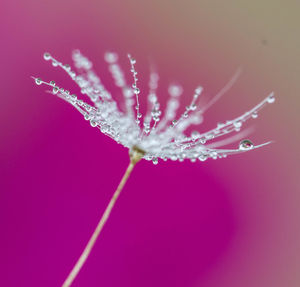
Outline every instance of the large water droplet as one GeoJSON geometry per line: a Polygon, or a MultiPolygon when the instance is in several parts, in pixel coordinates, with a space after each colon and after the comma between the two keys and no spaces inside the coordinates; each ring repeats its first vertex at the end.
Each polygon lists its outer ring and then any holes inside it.
{"type": "Polygon", "coordinates": [[[242,140],[239,145],[239,149],[242,150],[248,150],[253,148],[254,146],[252,142],[250,140],[246,139],[244,140],[242,140]]]}

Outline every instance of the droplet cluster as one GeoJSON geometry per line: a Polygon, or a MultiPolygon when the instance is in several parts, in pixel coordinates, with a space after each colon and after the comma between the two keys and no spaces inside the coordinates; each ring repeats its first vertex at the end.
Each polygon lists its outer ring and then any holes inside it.
{"type": "Polygon", "coordinates": [[[118,62],[119,56],[113,52],[106,52],[104,58],[115,84],[120,90],[123,95],[126,110],[121,110],[109,91],[103,86],[101,79],[94,73],[92,62],[77,50],[72,53],[75,70],[69,65],[62,63],[52,57],[50,53],[44,53],[44,60],[51,62],[53,66],[63,69],[79,87],[82,94],[87,96],[93,104],[91,105],[80,99],[76,96],[58,85],[53,81],[46,82],[40,78],[34,78],[36,85],[47,85],[53,94],[64,100],[76,108],[91,125],[129,149],[135,146],[146,152],[143,158],[157,164],[159,159],[177,161],[188,159],[192,162],[204,161],[210,158],[214,159],[227,157],[227,155],[235,154],[255,149],[269,143],[255,145],[248,139],[241,140],[237,149],[226,149],[222,147],[240,139],[244,134],[241,130],[247,120],[257,118],[259,112],[264,106],[275,102],[274,92],[272,93],[257,105],[237,118],[223,122],[219,122],[216,127],[208,131],[201,133],[197,130],[193,130],[189,136],[186,132],[191,125],[198,125],[202,123],[205,110],[230,88],[237,78],[237,73],[222,90],[204,106],[199,103],[199,99],[202,95],[203,90],[202,86],[198,86],[195,90],[190,103],[184,110],[181,115],[177,116],[177,112],[180,107],[179,101],[184,89],[179,85],[175,84],[169,85],[168,92],[170,96],[163,114],[160,109],[157,94],[159,76],[156,71],[151,71],[149,80],[148,107],[144,117],[140,111],[138,80],[137,73],[135,66],[136,60],[128,54],[133,81],[131,85],[127,83],[125,75],[118,62]],[[239,132],[232,136],[227,136],[235,132],[239,132]],[[215,139],[226,136],[220,140],[215,139]]]}

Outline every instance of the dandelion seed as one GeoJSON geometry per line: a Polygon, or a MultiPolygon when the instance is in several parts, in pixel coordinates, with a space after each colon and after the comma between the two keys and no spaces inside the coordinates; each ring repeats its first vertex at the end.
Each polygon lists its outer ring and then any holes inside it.
{"type": "Polygon", "coordinates": [[[90,124],[125,147],[129,149],[130,163],[119,185],[107,207],[86,247],[69,275],[65,281],[63,287],[70,286],[86,260],[95,242],[108,218],[113,207],[123,187],[137,162],[143,159],[151,161],[156,165],[160,159],[164,160],[181,161],[188,159],[192,162],[199,161],[203,162],[210,158],[215,159],[224,158],[228,155],[246,152],[269,144],[269,142],[258,145],[254,145],[251,141],[247,139],[241,141],[236,149],[227,149],[223,147],[241,138],[245,133],[240,131],[248,119],[254,119],[258,117],[258,113],[265,105],[274,103],[275,99],[273,92],[252,109],[238,117],[219,124],[213,129],[202,133],[194,130],[190,135],[186,134],[187,129],[192,125],[200,124],[203,120],[203,113],[213,104],[231,87],[238,77],[239,70],[222,90],[204,106],[200,105],[198,101],[204,89],[200,86],[196,88],[190,103],[181,115],[177,117],[177,111],[179,107],[179,99],[183,91],[180,85],[171,85],[168,90],[170,96],[164,114],[160,109],[156,91],[158,86],[158,74],[152,70],[150,75],[148,99],[148,108],[144,118],[140,110],[139,99],[141,92],[137,84],[138,79],[135,67],[136,61],[132,56],[128,55],[133,81],[132,85],[127,83],[123,72],[118,63],[118,54],[111,52],[105,53],[104,57],[116,86],[120,88],[124,98],[125,110],[120,109],[110,93],[104,86],[99,78],[95,73],[91,62],[76,49],[72,56],[77,72],[73,71],[69,65],[61,63],[48,53],[44,53],[44,59],[51,62],[54,67],[60,67],[74,80],[84,94],[92,101],[93,105],[88,104],[52,81],[47,82],[39,78],[34,78],[36,85],[48,85],[53,93],[76,108],[90,124]],[[228,138],[228,134],[240,132],[228,138]],[[226,137],[220,140],[215,140],[220,137],[226,137]]]}

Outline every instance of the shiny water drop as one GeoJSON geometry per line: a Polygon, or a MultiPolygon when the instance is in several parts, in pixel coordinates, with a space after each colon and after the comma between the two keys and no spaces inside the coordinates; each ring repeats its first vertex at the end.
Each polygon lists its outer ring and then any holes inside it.
{"type": "Polygon", "coordinates": [[[46,54],[45,52],[43,56],[44,58],[44,59],[48,61],[49,59],[50,61],[51,55],[50,54],[46,52],[46,54]]]}
{"type": "Polygon", "coordinates": [[[52,92],[55,94],[57,94],[59,90],[59,88],[57,87],[53,87],[52,92]]]}
{"type": "Polygon", "coordinates": [[[172,122],[172,126],[175,126],[177,124],[177,120],[173,120],[172,122]]]}
{"type": "Polygon", "coordinates": [[[244,140],[242,140],[239,145],[239,149],[242,150],[248,150],[253,148],[254,146],[252,142],[250,140],[246,139],[244,140]]]}
{"type": "Polygon", "coordinates": [[[240,121],[235,121],[237,122],[233,122],[235,123],[233,124],[236,129],[238,129],[242,126],[242,122],[240,121]]]}
{"type": "Polygon", "coordinates": [[[251,115],[253,119],[256,119],[258,117],[258,113],[257,112],[253,112],[255,113],[251,113],[253,114],[251,115]]]}
{"type": "Polygon", "coordinates": [[[199,139],[200,133],[197,131],[193,131],[191,134],[192,139],[193,141],[197,139],[198,137],[199,139]]]}
{"type": "Polygon", "coordinates": [[[268,100],[267,98],[268,103],[274,103],[275,101],[275,97],[273,93],[269,95],[268,100]]]}
{"type": "Polygon", "coordinates": [[[55,81],[51,80],[53,81],[50,81],[50,85],[53,86],[55,86],[56,82],[55,84],[55,81]]]}
{"type": "Polygon", "coordinates": [[[154,165],[157,165],[158,163],[158,158],[153,158],[152,161],[154,165]]]}
{"type": "Polygon", "coordinates": [[[69,64],[65,64],[64,67],[68,72],[71,68],[69,64]]]}
{"type": "Polygon", "coordinates": [[[37,85],[41,85],[42,84],[42,80],[39,78],[37,78],[36,77],[35,82],[37,85]]]}
{"type": "Polygon", "coordinates": [[[97,122],[93,120],[90,120],[90,124],[92,127],[96,127],[97,126],[97,122]]]}
{"type": "Polygon", "coordinates": [[[205,161],[207,158],[207,156],[203,154],[201,155],[197,158],[201,161],[205,161]]]}

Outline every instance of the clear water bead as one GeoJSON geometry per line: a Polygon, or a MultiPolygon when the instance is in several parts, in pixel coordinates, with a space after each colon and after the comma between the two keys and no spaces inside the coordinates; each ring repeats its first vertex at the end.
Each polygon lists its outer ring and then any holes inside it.
{"type": "Polygon", "coordinates": [[[36,77],[35,82],[37,85],[41,85],[42,84],[42,80],[39,78],[37,78],[36,77]]]}
{"type": "Polygon", "coordinates": [[[91,119],[90,124],[92,127],[96,127],[97,126],[97,122],[93,120],[92,121],[91,119]]]}
{"type": "Polygon", "coordinates": [[[45,60],[48,60],[46,61],[50,60],[51,56],[49,53],[45,52],[43,56],[45,60]]]}
{"type": "Polygon", "coordinates": [[[57,94],[59,90],[59,88],[57,87],[53,87],[52,92],[55,94],[57,94]]]}
{"type": "Polygon", "coordinates": [[[158,158],[153,158],[152,161],[154,165],[157,165],[158,163],[158,158]]]}
{"type": "Polygon", "coordinates": [[[251,113],[253,114],[251,115],[253,119],[256,119],[258,117],[258,113],[257,112],[253,112],[255,113],[251,113]]]}
{"type": "Polygon", "coordinates": [[[274,103],[275,101],[275,97],[273,93],[269,95],[268,100],[267,98],[268,103],[274,103]]]}
{"type": "Polygon", "coordinates": [[[254,146],[252,142],[250,140],[246,139],[244,140],[242,140],[239,145],[239,149],[242,150],[248,150],[253,148],[254,146]]]}
{"type": "Polygon", "coordinates": [[[50,85],[53,86],[55,86],[56,82],[55,84],[55,81],[50,81],[50,85]]]}

